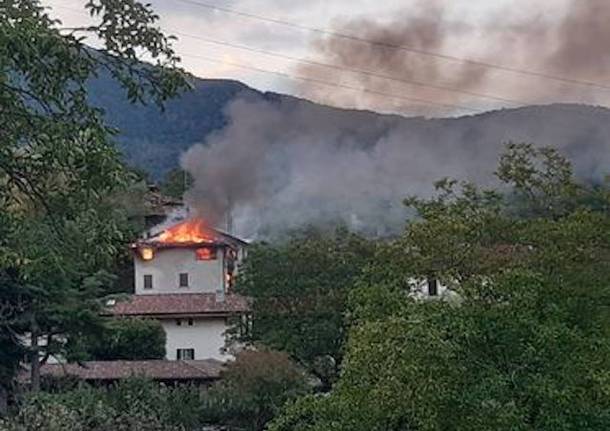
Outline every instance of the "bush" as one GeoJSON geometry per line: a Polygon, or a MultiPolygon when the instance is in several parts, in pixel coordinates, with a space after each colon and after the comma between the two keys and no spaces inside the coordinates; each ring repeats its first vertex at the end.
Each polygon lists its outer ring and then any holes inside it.
{"type": "Polygon", "coordinates": [[[231,428],[256,431],[263,430],[267,422],[276,416],[287,401],[293,400],[309,391],[309,386],[303,370],[291,361],[287,354],[281,352],[265,351],[244,351],[237,356],[236,360],[228,365],[222,376],[222,380],[210,389],[206,397],[203,414],[207,422],[225,425],[231,428]]]}
{"type": "Polygon", "coordinates": [[[199,391],[191,387],[177,388],[169,388],[144,379],[133,378],[107,388],[95,388],[85,385],[68,392],[55,394],[41,393],[27,398],[16,416],[0,424],[0,431],[62,431],[67,430],[90,431],[181,431],[194,428],[198,425],[201,402],[199,391]]]}

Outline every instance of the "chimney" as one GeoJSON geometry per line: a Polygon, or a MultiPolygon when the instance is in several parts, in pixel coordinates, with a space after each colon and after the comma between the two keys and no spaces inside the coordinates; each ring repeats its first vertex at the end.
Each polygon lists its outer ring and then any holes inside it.
{"type": "Polygon", "coordinates": [[[226,219],[226,233],[231,234],[233,234],[233,226],[232,205],[232,201],[230,197],[228,199],[226,219]]]}

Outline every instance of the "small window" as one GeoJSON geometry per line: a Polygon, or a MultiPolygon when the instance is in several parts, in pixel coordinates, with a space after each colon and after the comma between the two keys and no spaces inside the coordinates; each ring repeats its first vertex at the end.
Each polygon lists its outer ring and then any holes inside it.
{"type": "Polygon", "coordinates": [[[189,286],[188,277],[188,273],[180,273],[179,276],[179,287],[187,287],[189,286]]]}
{"type": "Polygon", "coordinates": [[[176,324],[177,326],[181,326],[182,322],[181,319],[176,319],[176,324]]]}
{"type": "Polygon", "coordinates": [[[201,261],[214,260],[217,258],[217,252],[215,248],[209,247],[202,247],[195,250],[196,259],[201,261]]]}
{"type": "Polygon", "coordinates": [[[192,318],[189,318],[188,320],[188,324],[189,326],[193,326],[194,324],[194,322],[192,318]]]}
{"type": "Polygon", "coordinates": [[[186,349],[177,349],[177,357],[176,355],[177,360],[194,360],[194,354],[195,350],[192,348],[188,348],[186,349]]]}
{"type": "Polygon", "coordinates": [[[438,282],[437,280],[433,278],[429,278],[427,282],[428,284],[428,295],[431,296],[437,296],[438,294],[438,282]]]}
{"type": "Polygon", "coordinates": [[[144,289],[152,289],[153,287],[153,279],[152,275],[148,274],[145,274],[143,277],[144,285],[144,289]]]}

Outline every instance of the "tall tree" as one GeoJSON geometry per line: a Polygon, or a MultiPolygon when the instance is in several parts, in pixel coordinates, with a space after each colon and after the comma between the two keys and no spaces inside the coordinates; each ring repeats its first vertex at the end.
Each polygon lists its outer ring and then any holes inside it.
{"type": "MultiPolygon", "coordinates": [[[[38,388],[40,358],[62,351],[66,339],[88,330],[97,320],[96,291],[108,281],[103,269],[108,268],[124,236],[121,219],[107,197],[128,182],[129,178],[113,145],[114,131],[104,123],[103,113],[87,101],[87,82],[99,74],[109,74],[125,88],[127,97],[134,102],[161,104],[186,86],[184,76],[176,66],[178,60],[171,46],[171,40],[160,32],[154,23],[159,19],[149,7],[134,0],[91,0],[85,6],[94,21],[92,25],[80,28],[64,29],[37,0],[5,0],[0,3],[0,198],[2,235],[0,241],[0,299],[11,318],[1,328],[0,340],[17,349],[23,348],[17,341],[27,334],[31,337],[29,352],[33,388],[38,388]],[[83,44],[89,35],[101,43],[102,49],[96,51],[83,44]],[[141,64],[138,54],[147,58],[148,63],[141,64]]],[[[21,358],[18,354],[3,359],[2,368],[10,371],[21,358]]]]}
{"type": "Polygon", "coordinates": [[[253,299],[253,322],[251,330],[242,335],[242,341],[261,343],[270,348],[285,351],[319,377],[328,389],[335,377],[335,373],[342,357],[342,349],[345,332],[345,317],[347,296],[356,279],[374,253],[372,243],[356,235],[341,229],[334,234],[308,230],[282,243],[256,245],[249,252],[245,265],[241,268],[237,286],[237,291],[253,299]]]}

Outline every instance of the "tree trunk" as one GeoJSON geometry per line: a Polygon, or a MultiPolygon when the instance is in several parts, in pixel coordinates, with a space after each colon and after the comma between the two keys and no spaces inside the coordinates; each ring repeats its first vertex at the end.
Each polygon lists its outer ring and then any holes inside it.
{"type": "Polygon", "coordinates": [[[34,316],[32,316],[31,321],[31,356],[30,360],[31,364],[31,390],[34,392],[38,392],[40,389],[40,367],[39,348],[38,344],[39,332],[38,326],[34,316]]]}

